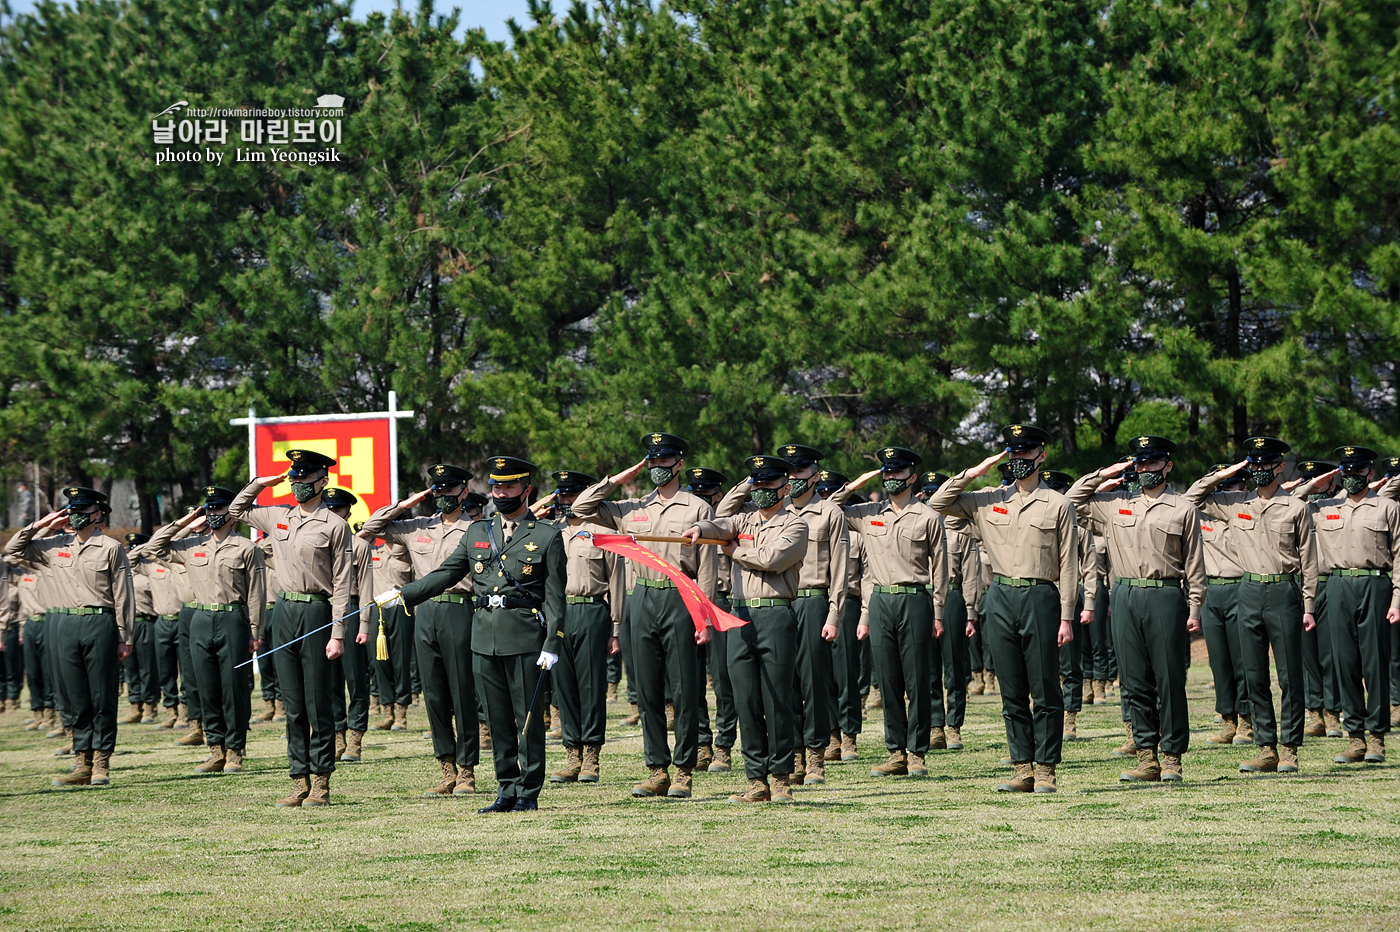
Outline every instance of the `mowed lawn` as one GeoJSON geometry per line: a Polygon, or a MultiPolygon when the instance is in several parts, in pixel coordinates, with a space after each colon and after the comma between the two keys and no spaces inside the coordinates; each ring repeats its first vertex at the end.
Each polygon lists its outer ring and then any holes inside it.
{"type": "MultiPolygon", "coordinates": [[[[0,929],[663,929],[1400,929],[1400,768],[1331,764],[1343,740],[1308,739],[1299,775],[1248,778],[1236,771],[1249,749],[1206,745],[1202,739],[1213,730],[1208,668],[1198,660],[1191,671],[1194,735],[1183,786],[1121,784],[1109,751],[1121,741],[1117,701],[1082,713],[1081,740],[1067,745],[1057,796],[1008,795],[993,792],[1005,746],[999,695],[973,698],[962,752],[935,752],[929,778],[874,779],[868,768],[885,757],[878,711],[866,723],[859,762],[830,765],[825,787],[798,788],[796,804],[743,807],[725,800],[745,785],[741,773],[699,775],[695,799],[633,801],[628,789],[643,776],[640,730],[615,725],[626,706],[614,704],[599,786],[547,786],[537,814],[477,816],[474,809],[493,798],[489,763],[475,799],[426,800],[420,794],[435,777],[421,709],[411,710],[408,734],[370,733],[364,764],[340,766],[332,781],[333,808],[283,811],[271,805],[288,787],[279,725],[256,725],[245,774],[194,778],[201,751],[173,747],[171,732],[122,726],[110,787],[58,791],[48,782],[69,765],[51,754],[58,743],[21,730],[22,712],[0,717],[0,800],[5,844],[0,859],[0,929]]],[[[563,758],[559,745],[551,744],[551,769],[563,758]]]]}

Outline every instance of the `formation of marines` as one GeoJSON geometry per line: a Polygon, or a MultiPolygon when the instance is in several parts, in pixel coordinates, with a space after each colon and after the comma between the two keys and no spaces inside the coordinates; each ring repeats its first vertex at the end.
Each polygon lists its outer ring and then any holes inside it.
{"type": "Polygon", "coordinates": [[[602,480],[570,469],[552,473],[553,491],[537,499],[535,464],[507,455],[488,459],[487,497],[468,490],[474,474],[450,463],[428,467],[428,488],[349,526],[354,494],[328,485],[332,458],[292,449],[287,474],[256,478],[239,492],[207,486],[204,504],[155,531],[118,541],[103,533],[110,507],[103,492],[71,486],[67,506],[24,527],[6,544],[0,615],[6,711],[19,707],[19,678],[29,681],[30,729],[65,738],[75,766],[55,786],[106,785],[117,734],[120,669],[132,710],[119,723],[188,729],[178,743],[208,749],[197,773],[240,772],[252,717],[253,657],[262,676],[263,721],[285,721],[291,791],[277,806],[327,806],[337,761],[360,761],[367,730],[406,730],[409,704],[421,693],[439,773],[427,796],[474,795],[481,752],[492,752],[497,797],[479,813],[535,810],[544,783],[599,782],[607,715],[624,667],[649,774],[632,796],[690,798],[696,771],[730,772],[738,744],[748,787],[729,798],[738,804],[791,800],[793,784],[823,784],[827,762],[857,760],[863,697],[884,710],[885,758],[872,777],[928,775],[930,750],[960,750],[968,695],[1000,690],[1009,754],[999,792],[1056,793],[1063,741],[1076,736],[1076,715],[1118,683],[1126,741],[1112,753],[1137,760],[1122,781],[1182,781],[1190,731],[1185,688],[1191,632],[1206,638],[1221,729],[1207,741],[1256,747],[1241,772],[1297,772],[1303,736],[1349,738],[1336,763],[1384,762],[1400,635],[1400,461],[1357,445],[1336,448],[1336,463],[1301,462],[1296,481],[1284,483],[1286,442],[1250,437],[1241,462],[1220,465],[1179,493],[1170,481],[1176,445],[1162,436],[1133,437],[1123,460],[1078,478],[1045,467],[1048,432],[1018,423],[1003,429],[1004,450],[955,475],[921,471],[921,456],[898,446],[878,450],[879,467],[853,479],[821,468],[822,451],[796,442],[748,459],[743,482],[686,462],[689,444],[665,431],[644,435],[642,460],[602,480]],[[695,620],[673,576],[595,545],[600,534],[634,535],[743,625],[723,631],[695,620]],[[546,775],[546,709],[551,708],[566,763],[546,775]],[[296,504],[258,507],[258,494],[287,480],[296,504]],[[639,498],[614,497],[644,472],[654,490],[639,498]],[[968,491],[997,466],[1002,484],[968,491]],[[879,477],[880,494],[866,501],[860,490],[879,477]],[[258,543],[238,534],[240,523],[262,533],[258,543]],[[1276,714],[1270,652],[1281,695],[1276,714]]]}

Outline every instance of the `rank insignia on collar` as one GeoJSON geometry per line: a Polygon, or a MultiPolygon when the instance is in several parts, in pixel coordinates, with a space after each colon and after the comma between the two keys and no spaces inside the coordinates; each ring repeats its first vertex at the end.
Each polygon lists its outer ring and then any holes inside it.
{"type": "Polygon", "coordinates": [[[538,549],[538,546],[534,542],[530,542],[525,545],[525,549],[532,552],[538,549]]]}

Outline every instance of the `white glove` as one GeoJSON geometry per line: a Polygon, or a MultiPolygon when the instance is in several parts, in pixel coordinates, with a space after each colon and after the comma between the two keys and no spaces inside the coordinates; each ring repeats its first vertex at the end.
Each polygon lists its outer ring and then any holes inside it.
{"type": "Polygon", "coordinates": [[[550,671],[559,659],[558,655],[542,650],[536,663],[546,671],[550,671]]]}
{"type": "Polygon", "coordinates": [[[374,601],[379,605],[383,606],[392,604],[400,599],[400,590],[396,588],[387,590],[375,597],[374,601]]]}

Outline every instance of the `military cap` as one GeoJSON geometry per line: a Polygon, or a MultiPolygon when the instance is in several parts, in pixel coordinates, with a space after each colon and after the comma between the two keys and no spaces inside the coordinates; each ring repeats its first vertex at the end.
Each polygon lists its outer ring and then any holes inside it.
{"type": "Polygon", "coordinates": [[[469,507],[484,508],[487,503],[487,498],[480,493],[473,491],[468,491],[466,495],[462,498],[461,504],[464,509],[469,507]]]}
{"type": "Polygon", "coordinates": [[[1013,480],[1010,474],[1010,464],[1007,460],[996,464],[1001,477],[1001,484],[1004,485],[1010,484],[1013,480]]]}
{"type": "Polygon", "coordinates": [[[1176,452],[1177,446],[1174,442],[1163,437],[1151,435],[1140,435],[1129,440],[1127,446],[1136,461],[1145,461],[1162,458],[1169,458],[1176,452]]]}
{"type": "Polygon", "coordinates": [[[700,467],[690,467],[683,472],[687,482],[687,491],[694,491],[704,488],[712,488],[724,485],[728,481],[727,476],[718,470],[700,467]]]}
{"type": "Polygon", "coordinates": [[[922,456],[906,448],[889,446],[880,449],[876,454],[881,464],[882,471],[895,471],[907,468],[916,468],[922,464],[922,456]]]}
{"type": "Polygon", "coordinates": [[[1055,489],[1068,489],[1074,480],[1068,473],[1056,470],[1045,469],[1040,472],[1041,481],[1055,489]]]}
{"type": "Polygon", "coordinates": [[[923,491],[933,491],[939,487],[951,477],[947,474],[936,471],[927,471],[921,475],[922,485],[923,491]]]}
{"type": "Polygon", "coordinates": [[[1297,476],[1307,479],[1312,479],[1332,471],[1338,467],[1334,463],[1312,460],[1298,462],[1296,469],[1297,476]]]}
{"type": "MultiPolygon", "coordinates": [[[[1246,479],[1245,474],[1242,472],[1233,475],[1223,480],[1220,484],[1221,488],[1233,484],[1237,484],[1243,487],[1246,479]]],[[[1212,474],[1229,468],[1234,464],[1228,463],[1216,463],[1209,469],[1212,474]]]]}
{"type": "Polygon", "coordinates": [[[68,499],[67,508],[82,507],[90,505],[100,505],[104,511],[111,511],[108,502],[108,498],[106,494],[87,487],[72,486],[63,489],[63,493],[68,499]]]}
{"type": "Polygon", "coordinates": [[[527,480],[538,469],[534,464],[519,458],[507,456],[498,456],[487,459],[490,471],[488,477],[488,484],[505,484],[527,480]]]}
{"type": "Polygon", "coordinates": [[[351,492],[341,488],[331,487],[324,490],[322,494],[322,502],[333,508],[350,508],[360,500],[351,492]]]}
{"type": "Polygon", "coordinates": [[[744,461],[744,467],[749,471],[750,477],[753,481],[760,482],[783,478],[791,472],[792,467],[787,461],[779,457],[764,455],[755,455],[744,461]]]}
{"type": "Polygon", "coordinates": [[[1391,478],[1400,474],[1400,457],[1394,456],[1381,458],[1379,465],[1384,469],[1385,478],[1391,478]]]}
{"type": "Polygon", "coordinates": [[[838,490],[848,484],[849,480],[844,474],[829,470],[822,470],[818,473],[815,487],[817,491],[824,494],[838,490]]]}
{"type": "Polygon", "coordinates": [[[435,464],[427,468],[427,475],[431,488],[449,488],[459,485],[464,485],[473,478],[473,474],[464,468],[449,464],[435,464]]]}
{"type": "Polygon", "coordinates": [[[798,469],[811,465],[823,459],[825,454],[815,448],[799,444],[786,444],[781,446],[775,451],[777,455],[785,459],[793,468],[798,469]]]}
{"type": "Polygon", "coordinates": [[[1359,446],[1339,446],[1333,450],[1333,455],[1338,458],[1342,469],[1365,470],[1370,468],[1375,460],[1379,458],[1379,453],[1375,450],[1359,446]]]}
{"type": "Polygon", "coordinates": [[[298,478],[323,470],[328,470],[336,466],[337,460],[315,451],[297,449],[287,450],[286,455],[293,465],[289,470],[290,476],[298,478]]]}
{"type": "Polygon", "coordinates": [[[135,532],[124,535],[124,541],[129,546],[138,546],[146,543],[150,540],[150,536],[143,533],[135,532]]]}
{"type": "Polygon", "coordinates": [[[236,498],[236,493],[226,488],[211,485],[204,487],[203,491],[206,501],[206,505],[220,506],[229,504],[236,498]]]}
{"type": "Polygon", "coordinates": [[[1012,424],[1003,428],[1002,435],[1010,452],[1022,452],[1047,445],[1053,438],[1047,431],[1030,425],[1012,424]]]}
{"type": "Polygon", "coordinates": [[[1274,438],[1258,436],[1249,438],[1245,442],[1244,447],[1246,455],[1246,459],[1253,463],[1264,464],[1278,462],[1283,456],[1291,451],[1291,446],[1284,441],[1274,438]]]}
{"type": "Polygon", "coordinates": [[[675,435],[663,432],[652,432],[641,436],[641,442],[646,448],[646,459],[661,458],[673,456],[682,456],[690,449],[686,441],[675,435]]]}
{"type": "Polygon", "coordinates": [[[556,493],[570,494],[582,491],[598,481],[595,477],[585,473],[568,470],[561,470],[553,473],[552,478],[556,484],[556,493]]]}

